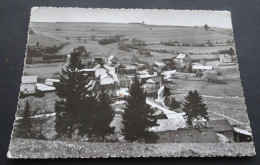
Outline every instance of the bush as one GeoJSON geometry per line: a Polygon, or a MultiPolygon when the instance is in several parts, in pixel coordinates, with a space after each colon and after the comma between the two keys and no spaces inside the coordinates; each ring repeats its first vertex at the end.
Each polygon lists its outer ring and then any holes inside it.
{"type": "Polygon", "coordinates": [[[218,73],[214,70],[210,71],[206,71],[203,73],[203,77],[202,77],[205,81],[210,82],[214,82],[218,79],[217,78],[218,73]]]}
{"type": "Polygon", "coordinates": [[[123,35],[114,35],[116,36],[112,36],[108,38],[100,40],[97,42],[101,45],[106,45],[119,42],[120,40],[123,35]]]}

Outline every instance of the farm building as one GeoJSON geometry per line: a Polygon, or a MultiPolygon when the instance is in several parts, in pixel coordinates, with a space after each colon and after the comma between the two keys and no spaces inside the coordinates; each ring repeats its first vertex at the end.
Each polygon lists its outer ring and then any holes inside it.
{"type": "Polygon", "coordinates": [[[173,59],[162,59],[162,60],[166,65],[164,69],[165,70],[171,70],[175,69],[175,67],[173,59]]]}
{"type": "Polygon", "coordinates": [[[56,90],[56,88],[52,86],[44,85],[46,84],[36,83],[37,92],[38,91],[40,91],[45,93],[48,92],[52,92],[56,90]]]}
{"type": "Polygon", "coordinates": [[[51,86],[55,86],[61,81],[58,79],[46,79],[45,82],[46,85],[51,86]]]}
{"type": "Polygon", "coordinates": [[[196,74],[198,76],[202,76],[204,71],[208,71],[213,69],[213,67],[211,66],[197,65],[193,65],[192,68],[192,72],[196,74]]]}
{"type": "Polygon", "coordinates": [[[104,74],[106,74],[106,72],[107,72],[105,68],[101,67],[99,69],[98,67],[95,71],[95,77],[100,77],[104,74]]]}
{"type": "Polygon", "coordinates": [[[20,89],[20,92],[24,94],[32,94],[36,93],[36,86],[37,80],[37,76],[22,76],[22,81],[20,89]]]}
{"type": "Polygon", "coordinates": [[[161,73],[156,69],[158,68],[152,67],[150,67],[147,71],[149,75],[152,75],[157,76],[161,73]]]}
{"type": "Polygon", "coordinates": [[[162,71],[166,65],[164,62],[155,61],[152,65],[152,67],[156,67],[158,71],[162,71]]]}
{"type": "Polygon", "coordinates": [[[151,75],[137,75],[137,77],[138,81],[142,84],[145,84],[147,80],[155,76],[151,75]]]}
{"type": "Polygon", "coordinates": [[[43,61],[43,57],[42,54],[36,52],[33,54],[28,54],[26,58],[26,63],[29,64],[34,63],[38,63],[43,61]]]}
{"type": "Polygon", "coordinates": [[[196,124],[198,125],[194,126],[197,128],[214,128],[214,131],[215,129],[216,133],[219,133],[225,135],[228,139],[233,140],[234,140],[234,130],[230,123],[226,119],[222,119],[220,120],[216,120],[202,121],[196,124]]]}
{"type": "Polygon", "coordinates": [[[234,127],[234,137],[236,142],[251,142],[253,141],[252,134],[252,133],[242,129],[234,127]]]}
{"type": "Polygon", "coordinates": [[[219,59],[221,63],[228,63],[232,62],[232,59],[230,55],[226,54],[221,54],[220,56],[219,54],[219,59]]]}
{"type": "Polygon", "coordinates": [[[120,64],[115,64],[109,65],[105,64],[104,66],[108,71],[109,72],[114,73],[118,73],[120,69],[126,68],[120,64]]]}
{"type": "Polygon", "coordinates": [[[162,77],[151,77],[153,78],[149,78],[146,82],[146,87],[152,89],[159,89],[161,87],[162,81],[162,77]]]}
{"type": "Polygon", "coordinates": [[[183,128],[185,129],[181,129],[168,131],[155,132],[159,135],[158,143],[219,143],[220,141],[216,133],[213,128],[208,128],[194,129],[196,128],[189,129],[183,128]]]}
{"type": "Polygon", "coordinates": [[[178,71],[185,72],[189,72],[189,68],[190,70],[192,60],[191,60],[190,56],[189,56],[185,54],[179,54],[178,56],[174,58],[174,62],[176,63],[176,68],[178,71]]]}
{"type": "Polygon", "coordinates": [[[109,56],[109,58],[107,60],[107,62],[109,65],[116,64],[119,62],[119,59],[113,55],[109,56]]]}
{"type": "Polygon", "coordinates": [[[121,58],[118,63],[122,64],[124,66],[138,64],[138,62],[136,62],[136,60],[132,58],[121,58]]]}

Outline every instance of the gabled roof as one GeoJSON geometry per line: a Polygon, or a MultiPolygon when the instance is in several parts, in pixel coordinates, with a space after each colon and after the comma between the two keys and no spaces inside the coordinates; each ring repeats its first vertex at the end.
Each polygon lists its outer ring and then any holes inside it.
{"type": "Polygon", "coordinates": [[[162,77],[153,77],[149,79],[145,82],[147,82],[160,83],[162,81],[162,77]]]}
{"type": "Polygon", "coordinates": [[[163,67],[167,65],[163,62],[157,61],[155,61],[154,64],[160,67],[163,67]]]}
{"type": "Polygon", "coordinates": [[[155,70],[153,71],[158,72],[157,68],[153,67],[151,67],[146,71],[150,72],[148,71],[155,70]]]}
{"type": "Polygon", "coordinates": [[[106,73],[102,75],[101,75],[100,79],[103,80],[101,79],[107,78],[108,78],[108,77],[113,79],[113,76],[111,74],[107,73],[106,73]]]}
{"type": "Polygon", "coordinates": [[[186,128],[182,129],[174,130],[170,131],[166,131],[156,132],[159,136],[158,142],[163,143],[216,143],[220,142],[220,141],[214,129],[213,128],[209,128],[193,129],[195,128],[189,129],[185,129],[186,128]]]}
{"type": "Polygon", "coordinates": [[[219,120],[216,120],[202,121],[197,124],[196,127],[198,126],[199,127],[204,127],[206,128],[213,127],[216,132],[228,131],[232,131],[234,130],[230,123],[227,121],[229,120],[223,119],[219,120]]]}
{"type": "Polygon", "coordinates": [[[24,84],[33,83],[37,83],[37,76],[22,76],[22,83],[24,84]]]}
{"type": "Polygon", "coordinates": [[[211,66],[195,65],[194,66],[193,64],[192,69],[199,69],[208,70],[212,70],[213,67],[211,66]]]}
{"type": "Polygon", "coordinates": [[[186,54],[178,54],[180,55],[176,56],[176,59],[184,59],[186,56],[186,54]]]}
{"type": "Polygon", "coordinates": [[[231,56],[227,54],[221,54],[220,56],[219,54],[219,58],[226,58],[231,59],[231,56]]]}
{"type": "Polygon", "coordinates": [[[116,59],[118,62],[119,59],[113,55],[111,55],[110,57],[109,55],[108,61],[113,60],[111,59],[116,59]]]}

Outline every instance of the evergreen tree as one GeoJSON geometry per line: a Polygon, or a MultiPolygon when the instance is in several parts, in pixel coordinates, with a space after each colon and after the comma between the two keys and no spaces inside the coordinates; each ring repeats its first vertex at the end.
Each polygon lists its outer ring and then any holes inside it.
{"type": "Polygon", "coordinates": [[[201,95],[195,90],[196,91],[189,91],[189,93],[185,98],[186,102],[184,103],[183,112],[185,112],[185,116],[187,124],[191,126],[192,126],[194,120],[198,120],[202,118],[209,120],[209,116],[208,116],[206,104],[205,104],[203,99],[201,95]]]}
{"type": "Polygon", "coordinates": [[[21,115],[21,119],[19,120],[19,124],[18,128],[19,132],[17,136],[23,138],[32,138],[33,136],[32,127],[31,118],[30,120],[31,114],[31,107],[29,101],[30,100],[26,100],[25,105],[25,107],[21,115]]]}
{"type": "Polygon", "coordinates": [[[145,140],[146,142],[150,142],[153,140],[157,140],[158,137],[154,138],[155,134],[151,132],[149,132],[149,128],[155,126],[157,121],[155,117],[156,116],[153,116],[154,112],[150,107],[150,106],[146,104],[146,94],[143,90],[141,86],[141,84],[137,79],[137,77],[135,77],[129,91],[130,96],[127,99],[127,106],[123,114],[123,119],[122,124],[123,122],[124,127],[122,130],[122,132],[125,138],[125,140],[132,142],[138,140],[145,140]]]}
{"type": "Polygon", "coordinates": [[[102,89],[100,94],[99,94],[97,107],[95,113],[95,118],[94,122],[93,129],[94,134],[98,137],[102,137],[102,138],[104,142],[104,137],[109,134],[111,134],[114,132],[114,128],[111,127],[110,124],[112,122],[114,115],[114,113],[110,105],[110,101],[108,96],[106,92],[102,89]]]}
{"type": "Polygon", "coordinates": [[[177,102],[175,98],[172,98],[170,102],[170,106],[169,104],[170,108],[175,109],[180,108],[180,103],[178,101],[177,102]]]}
{"type": "Polygon", "coordinates": [[[65,69],[62,69],[62,73],[59,78],[60,82],[56,88],[56,93],[60,99],[56,101],[55,109],[56,117],[55,124],[56,124],[55,128],[58,135],[65,135],[71,138],[76,129],[78,124],[79,112],[84,106],[84,102],[87,91],[85,87],[87,84],[87,77],[82,75],[84,74],[78,70],[85,68],[81,61],[80,57],[80,53],[74,50],[70,53],[71,57],[69,62],[65,69]]]}

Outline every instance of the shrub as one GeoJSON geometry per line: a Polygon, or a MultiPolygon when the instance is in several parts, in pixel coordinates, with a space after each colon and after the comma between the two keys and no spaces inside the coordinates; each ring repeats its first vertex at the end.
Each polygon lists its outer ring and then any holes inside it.
{"type": "Polygon", "coordinates": [[[123,35],[114,35],[116,36],[111,36],[108,38],[103,39],[98,41],[99,44],[102,45],[106,45],[119,42],[121,38],[123,35]]]}

